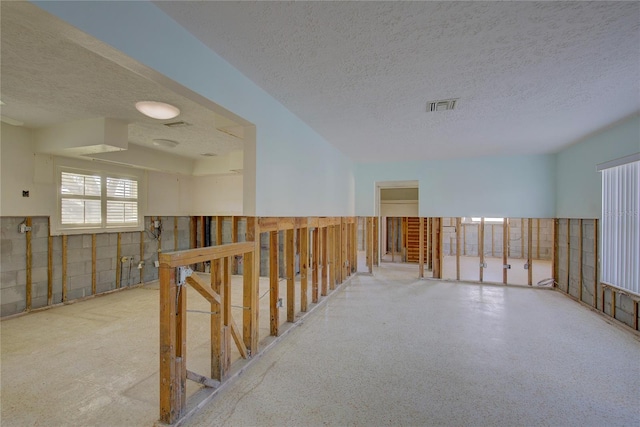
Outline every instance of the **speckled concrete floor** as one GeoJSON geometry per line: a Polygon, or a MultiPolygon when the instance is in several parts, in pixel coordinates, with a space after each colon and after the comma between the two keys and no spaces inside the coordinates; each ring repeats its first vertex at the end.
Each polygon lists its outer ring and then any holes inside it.
{"type": "Polygon", "coordinates": [[[261,359],[202,410],[187,422],[187,426],[304,426],[308,425],[359,426],[432,426],[640,426],[640,342],[636,336],[608,323],[603,317],[551,290],[483,285],[473,285],[412,280],[392,265],[382,264],[375,277],[358,276],[307,321],[261,359]]]}

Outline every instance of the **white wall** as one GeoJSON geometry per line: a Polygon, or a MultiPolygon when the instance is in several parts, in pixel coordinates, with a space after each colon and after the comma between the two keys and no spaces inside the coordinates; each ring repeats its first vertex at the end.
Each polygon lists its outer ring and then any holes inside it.
{"type": "Polygon", "coordinates": [[[54,164],[90,170],[100,170],[146,176],[147,184],[146,201],[143,197],[143,214],[159,216],[190,215],[193,209],[193,177],[189,176],[156,172],[145,172],[139,169],[134,169],[91,161],[58,157],[35,153],[33,133],[31,130],[2,123],[0,127],[0,180],[1,184],[0,205],[0,216],[54,216],[57,204],[56,197],[57,191],[54,170],[54,164]],[[30,198],[22,197],[22,190],[30,190],[30,198]]]}
{"type": "Polygon", "coordinates": [[[42,171],[38,170],[38,179],[39,183],[35,184],[36,160],[33,147],[34,143],[34,136],[31,130],[2,123],[0,123],[0,177],[1,181],[0,194],[0,216],[48,216],[56,204],[55,189],[42,171]],[[22,197],[22,190],[29,190],[29,198],[22,197]]]}
{"type": "MultiPolygon", "coordinates": [[[[155,70],[251,122],[256,126],[256,139],[255,214],[262,216],[284,215],[293,216],[328,215],[354,215],[354,178],[352,162],[277,101],[200,42],[150,2],[63,2],[51,1],[34,3],[87,33],[105,42],[143,64],[155,70]]],[[[250,184],[250,177],[245,165],[245,187],[250,184]]],[[[254,214],[247,211],[249,203],[244,201],[245,213],[254,214]]]]}
{"type": "Polygon", "coordinates": [[[192,215],[242,215],[243,201],[243,175],[211,175],[203,176],[193,177],[193,194],[198,195],[193,198],[192,211],[192,215]]]}
{"type": "Polygon", "coordinates": [[[356,215],[367,216],[375,214],[375,183],[382,181],[404,181],[417,180],[419,184],[419,216],[451,217],[466,216],[505,217],[553,217],[555,213],[555,155],[533,155],[531,156],[491,157],[432,161],[374,164],[358,164],[356,168],[356,215]]]}
{"type": "Polygon", "coordinates": [[[596,165],[604,162],[640,152],[640,115],[635,115],[623,121],[599,132],[557,153],[557,218],[601,218],[601,176],[596,170],[596,165]]]}

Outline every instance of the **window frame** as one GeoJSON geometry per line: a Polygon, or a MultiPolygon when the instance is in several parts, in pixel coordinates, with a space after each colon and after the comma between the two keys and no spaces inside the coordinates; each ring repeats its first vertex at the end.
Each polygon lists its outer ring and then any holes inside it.
{"type": "Polygon", "coordinates": [[[52,234],[56,235],[67,234],[80,234],[110,232],[125,232],[142,231],[144,227],[144,219],[143,204],[144,196],[143,192],[145,181],[143,176],[131,173],[102,170],[93,170],[59,165],[56,169],[56,204],[55,221],[52,221],[52,234]],[[101,222],[93,224],[62,224],[62,202],[64,198],[71,199],[78,199],[82,198],[100,200],[101,208],[101,222]],[[88,197],[78,196],[64,197],[62,193],[62,177],[63,173],[100,177],[100,185],[101,189],[100,196],[92,196],[88,197]],[[107,205],[108,201],[135,201],[137,210],[137,220],[129,224],[125,223],[107,223],[107,205]],[[124,179],[136,182],[137,188],[137,198],[107,197],[107,178],[124,179]]]}

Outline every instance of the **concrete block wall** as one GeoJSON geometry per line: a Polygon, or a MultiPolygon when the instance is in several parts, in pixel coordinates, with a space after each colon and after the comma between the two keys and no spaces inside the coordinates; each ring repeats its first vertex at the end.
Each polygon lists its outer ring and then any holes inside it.
{"type": "MultiPolygon", "coordinates": [[[[51,304],[63,303],[63,240],[66,239],[66,301],[71,301],[92,295],[93,258],[92,254],[93,234],[58,236],[49,236],[48,217],[32,217],[31,248],[31,281],[32,297],[31,310],[49,305],[48,292],[51,287],[51,304]],[[48,275],[50,237],[51,241],[51,284],[48,275]]],[[[158,259],[158,249],[174,250],[174,217],[162,217],[163,231],[159,240],[149,231],[95,234],[96,250],[95,270],[96,276],[96,294],[103,293],[121,287],[131,286],[142,282],[149,282],[157,279],[159,273],[153,262],[158,259]],[[122,263],[117,254],[118,234],[120,234],[120,257],[132,258],[131,262],[122,263]],[[141,239],[144,250],[144,267],[139,270],[141,239]],[[120,276],[116,275],[120,265],[120,276]]],[[[16,217],[1,217],[0,222],[1,237],[0,270],[0,317],[8,316],[26,311],[27,255],[26,233],[19,233],[18,227],[26,218],[16,217]]],[[[189,249],[189,217],[178,217],[178,249],[189,249]]],[[[144,221],[147,231],[151,225],[151,220],[148,216],[144,221]]]]}
{"type": "Polygon", "coordinates": [[[26,308],[26,244],[25,235],[18,232],[19,224],[23,222],[25,218],[9,218],[3,217],[0,221],[1,238],[0,255],[0,315],[8,313],[14,313],[22,311],[26,308]]]}

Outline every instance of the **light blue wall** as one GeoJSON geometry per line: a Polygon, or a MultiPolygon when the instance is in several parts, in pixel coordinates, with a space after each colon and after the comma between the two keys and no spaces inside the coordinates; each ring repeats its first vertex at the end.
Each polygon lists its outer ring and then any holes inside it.
{"type": "Polygon", "coordinates": [[[604,162],[640,152],[640,117],[636,115],[624,121],[587,138],[582,141],[563,150],[557,154],[557,191],[556,195],[557,217],[562,218],[601,218],[601,176],[596,170],[596,165],[604,162]]]}
{"type": "Polygon", "coordinates": [[[356,215],[373,215],[375,211],[375,182],[414,180],[419,180],[419,216],[441,216],[446,217],[469,216],[502,217],[553,217],[555,213],[555,155],[534,155],[530,156],[494,157],[416,162],[373,164],[357,164],[356,169],[356,215]]]}
{"type": "Polygon", "coordinates": [[[103,41],[141,63],[159,72],[253,123],[256,127],[256,215],[271,216],[352,215],[354,211],[354,185],[353,163],[286,108],[177,24],[154,5],[148,2],[72,2],[42,1],[33,3],[98,39],[103,41]]]}

